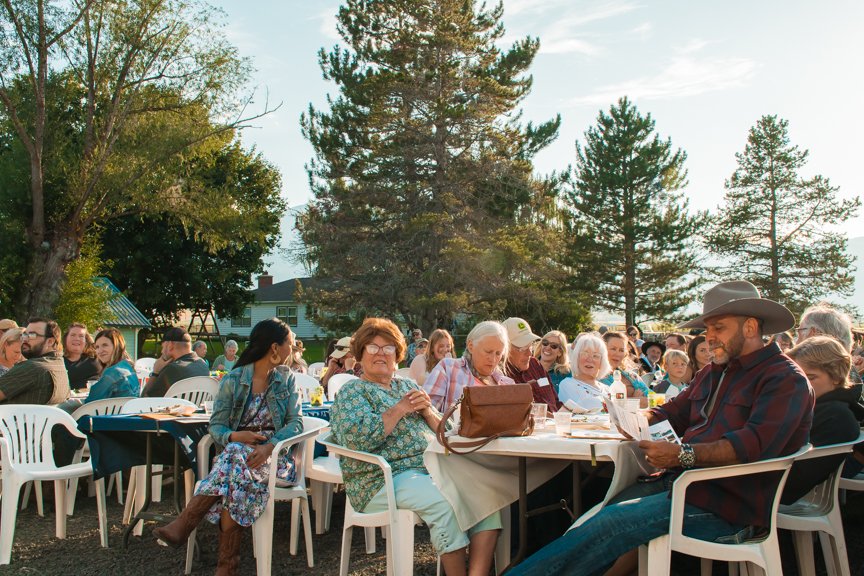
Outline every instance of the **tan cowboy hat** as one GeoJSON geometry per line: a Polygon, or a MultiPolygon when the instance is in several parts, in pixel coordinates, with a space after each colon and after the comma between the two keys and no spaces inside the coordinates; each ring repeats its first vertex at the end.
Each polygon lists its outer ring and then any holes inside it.
{"type": "Polygon", "coordinates": [[[679,328],[705,328],[704,322],[706,318],[725,315],[743,316],[757,318],[763,321],[763,333],[768,334],[783,332],[793,327],[795,323],[795,319],[792,313],[785,307],[780,304],[768,299],[762,298],[757,288],[748,281],[731,281],[718,284],[706,292],[703,303],[703,314],[679,326],[679,328]]]}

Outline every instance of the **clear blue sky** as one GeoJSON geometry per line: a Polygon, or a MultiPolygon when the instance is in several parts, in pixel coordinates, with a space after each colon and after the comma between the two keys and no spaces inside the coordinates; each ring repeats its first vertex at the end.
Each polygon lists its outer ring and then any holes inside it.
{"type": "MultiPolygon", "coordinates": [[[[863,178],[860,139],[864,133],[864,115],[859,111],[863,85],[860,58],[864,51],[864,34],[859,33],[864,17],[864,1],[819,2],[791,0],[700,2],[589,0],[504,0],[507,42],[528,35],[540,37],[541,49],[533,67],[534,90],[524,103],[525,120],[543,121],[561,112],[563,121],[559,140],[538,156],[537,172],[560,170],[574,162],[574,143],[595,120],[599,109],[607,109],[619,96],[628,95],[643,113],[651,112],[660,134],[688,152],[689,185],[687,190],[692,208],[713,208],[722,201],[724,180],[735,170],[734,154],[744,149],[748,129],[764,114],[777,114],[789,121],[792,142],[811,151],[805,175],[823,174],[846,196],[859,195],[863,178]]],[[[299,131],[299,116],[311,102],[319,108],[337,87],[322,80],[316,52],[337,42],[334,17],[340,2],[333,0],[222,0],[215,3],[227,12],[227,37],[255,64],[259,106],[267,96],[271,104],[281,102],[283,107],[243,134],[244,143],[255,146],[282,171],[285,197],[291,206],[306,203],[310,197],[304,165],[313,153],[299,131]]],[[[851,237],[864,236],[864,214],[841,227],[851,237]]]]}

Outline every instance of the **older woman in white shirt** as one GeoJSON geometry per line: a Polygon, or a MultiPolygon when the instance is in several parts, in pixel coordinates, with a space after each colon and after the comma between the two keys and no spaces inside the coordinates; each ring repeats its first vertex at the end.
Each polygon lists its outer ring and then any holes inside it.
{"type": "Polygon", "coordinates": [[[598,381],[598,377],[611,371],[606,347],[603,339],[594,334],[585,334],[579,338],[570,354],[570,363],[573,376],[565,379],[561,382],[559,392],[559,399],[565,403],[570,399],[586,409],[602,408],[602,399],[609,396],[609,387],[598,381]]]}
{"type": "Polygon", "coordinates": [[[416,356],[410,366],[410,376],[418,385],[422,387],[428,375],[432,370],[442,359],[452,357],[452,353],[454,349],[454,342],[452,337],[448,331],[443,329],[437,329],[430,335],[428,345],[425,352],[416,356]]]}

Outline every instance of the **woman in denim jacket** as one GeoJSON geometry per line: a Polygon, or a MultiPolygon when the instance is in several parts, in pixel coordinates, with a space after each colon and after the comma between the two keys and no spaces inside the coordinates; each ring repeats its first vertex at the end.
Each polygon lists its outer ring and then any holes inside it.
{"type": "MultiPolygon", "coordinates": [[[[250,344],[240,357],[234,370],[223,379],[216,397],[209,430],[216,443],[224,448],[215,460],[211,472],[204,478],[184,511],[175,521],[154,531],[155,537],[172,546],[181,546],[204,517],[220,526],[219,556],[216,574],[225,576],[236,573],[239,563],[239,549],[242,538],[242,527],[250,527],[263,511],[269,498],[268,481],[271,455],[276,443],[302,432],[301,399],[295,388],[293,375],[281,365],[293,353],[294,337],[287,324],[276,318],[257,323],[250,335],[250,344]]],[[[290,454],[280,456],[277,473],[278,481],[290,483],[294,482],[294,469],[290,454]]]]}

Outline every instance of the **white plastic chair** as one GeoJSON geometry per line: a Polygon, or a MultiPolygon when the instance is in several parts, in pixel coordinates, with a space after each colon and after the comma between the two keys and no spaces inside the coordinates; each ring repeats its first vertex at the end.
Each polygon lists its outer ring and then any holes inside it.
{"type": "Polygon", "coordinates": [[[346,383],[357,378],[354,374],[348,373],[343,373],[332,376],[329,380],[327,387],[328,401],[334,401],[337,393],[346,383]]]}
{"type": "MultiPolygon", "coordinates": [[[[799,573],[803,576],[815,576],[815,563],[813,549],[812,532],[818,532],[827,569],[829,575],[850,576],[850,571],[838,495],[839,491],[839,481],[845,461],[845,457],[828,478],[807,495],[791,505],[781,505],[778,512],[777,521],[778,528],[793,531],[799,573]]],[[[855,445],[864,439],[864,433],[854,441],[813,448],[805,454],[799,457],[797,461],[849,453],[855,445]]]]}
{"type": "Polygon", "coordinates": [[[219,389],[219,382],[208,376],[197,376],[180,380],[176,382],[169,388],[165,394],[165,398],[180,398],[191,401],[197,406],[201,406],[203,402],[213,400],[217,394],[219,389]]]}
{"type": "MultiPolygon", "coordinates": [[[[263,513],[254,523],[252,527],[254,553],[256,560],[258,576],[270,576],[271,572],[273,541],[273,525],[275,501],[292,501],[292,511],[289,550],[290,555],[297,555],[300,515],[303,520],[308,567],[314,567],[311,524],[305,479],[305,452],[308,441],[313,440],[328,423],[320,418],[303,417],[304,431],[300,434],[277,443],[271,457],[269,479],[269,498],[263,513]],[[290,486],[277,485],[278,454],[295,447],[293,455],[296,483],[290,486]]],[[[190,534],[187,546],[187,560],[185,574],[191,573],[196,530],[190,534]]],[[[199,474],[205,471],[207,458],[205,450],[199,442],[199,474]]]]}
{"type": "Polygon", "coordinates": [[[312,376],[317,378],[320,374],[321,370],[324,368],[325,364],[324,362],[314,362],[308,366],[307,373],[312,376]]]}
{"type": "MultiPolygon", "coordinates": [[[[330,433],[324,433],[317,439],[333,454],[366,462],[379,466],[384,474],[384,487],[389,508],[384,512],[370,513],[356,512],[351,504],[350,499],[346,497],[345,515],[340,566],[340,576],[347,576],[349,565],[353,526],[361,526],[365,528],[385,527],[389,528],[386,542],[387,576],[413,574],[414,525],[422,522],[414,511],[397,508],[395,498],[391,467],[383,457],[370,453],[354,450],[332,443],[330,433]]],[[[367,532],[367,547],[369,541],[367,532]]]]}
{"type": "Polygon", "coordinates": [[[297,373],[293,373],[296,388],[301,395],[303,402],[309,402],[311,398],[311,394],[320,384],[318,380],[307,374],[297,373]]]}
{"type": "Polygon", "coordinates": [[[134,367],[139,380],[143,383],[152,373],[157,358],[152,358],[144,357],[136,360],[134,367]]]}
{"type": "MultiPolygon", "coordinates": [[[[69,465],[58,467],[54,462],[52,450],[53,445],[51,433],[54,426],[64,426],[72,436],[86,440],[85,436],[78,430],[75,422],[69,414],[56,407],[39,405],[0,405],[0,464],[2,468],[2,529],[0,533],[0,564],[10,564],[17,512],[17,507],[21,486],[27,481],[54,481],[55,495],[56,537],[60,539],[66,538],[66,499],[68,479],[92,474],[92,468],[89,462],[74,461],[69,465]]],[[[101,546],[107,547],[107,523],[104,480],[100,479],[97,483],[97,505],[101,546]]],[[[80,459],[80,450],[75,456],[80,459]]]]}
{"type": "MultiPolygon", "coordinates": [[[[197,407],[196,403],[180,398],[154,397],[142,397],[132,399],[125,403],[121,410],[122,414],[133,414],[144,413],[179,405],[197,407]]],[[[128,524],[134,514],[133,509],[138,510],[144,505],[144,490],[136,490],[139,481],[144,481],[145,466],[136,466],[131,474],[124,508],[123,523],[128,524]]],[[[162,480],[160,475],[154,473],[152,481],[151,498],[154,502],[160,501],[162,480]]],[[[139,522],[132,533],[139,537],[143,532],[143,522],[139,522]]],[[[151,470],[156,473],[162,469],[161,465],[154,465],[151,470]]]]}
{"type": "Polygon", "coordinates": [[[410,367],[406,367],[402,368],[398,368],[395,372],[395,376],[396,375],[403,378],[409,379],[413,381],[414,380],[411,374],[410,367]]]}
{"type": "MultiPolygon", "coordinates": [[[[85,404],[75,410],[71,416],[76,422],[84,416],[106,415],[119,414],[124,404],[135,397],[119,397],[93,401],[85,404]]],[[[113,485],[117,490],[117,502],[124,505],[122,477],[122,472],[117,472],[110,477],[107,493],[110,494],[113,485]]],[[[70,479],[67,497],[68,515],[73,516],[77,492],[78,477],[70,479]]],[[[85,442],[80,458],[89,457],[89,446],[85,442]]]]}
{"type": "MultiPolygon", "coordinates": [[[[783,574],[777,532],[776,517],[782,491],[793,461],[811,448],[807,444],[798,451],[788,456],[744,464],[692,469],[682,472],[673,485],[671,499],[670,529],[668,534],[656,538],[639,548],[639,576],[667,576],[670,572],[672,550],[702,558],[702,575],[711,575],[713,560],[751,564],[761,569],[768,575],[783,574]],[[715,479],[748,476],[766,472],[783,472],[773,499],[771,514],[772,522],[767,535],[763,539],[739,544],[729,544],[705,541],[683,535],[685,496],[687,488],[695,482],[715,479]]],[[[730,573],[736,571],[730,566],[730,573]]]]}

